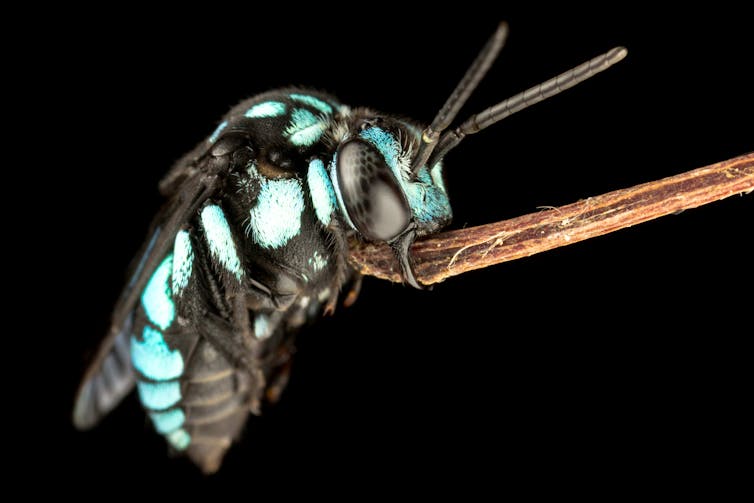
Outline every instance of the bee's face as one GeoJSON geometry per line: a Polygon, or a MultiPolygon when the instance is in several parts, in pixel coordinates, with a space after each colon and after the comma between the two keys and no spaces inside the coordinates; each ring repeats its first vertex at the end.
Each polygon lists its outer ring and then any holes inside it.
{"type": "Polygon", "coordinates": [[[420,132],[418,128],[399,120],[385,118],[361,119],[339,145],[332,165],[334,182],[343,213],[350,225],[365,238],[372,241],[392,242],[410,230],[419,235],[435,232],[450,221],[451,211],[441,174],[442,166],[439,162],[431,170],[423,166],[414,180],[411,176],[411,162],[417,146],[420,132]]]}

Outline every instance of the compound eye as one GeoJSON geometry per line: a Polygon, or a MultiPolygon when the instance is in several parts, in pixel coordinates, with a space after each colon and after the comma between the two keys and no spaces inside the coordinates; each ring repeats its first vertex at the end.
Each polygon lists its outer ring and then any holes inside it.
{"type": "Polygon", "coordinates": [[[404,194],[381,154],[370,144],[362,140],[356,139],[342,145],[339,150],[337,159],[337,178],[343,202],[350,218],[357,230],[366,238],[375,241],[389,241],[401,234],[409,225],[411,214],[409,206],[404,194]]]}

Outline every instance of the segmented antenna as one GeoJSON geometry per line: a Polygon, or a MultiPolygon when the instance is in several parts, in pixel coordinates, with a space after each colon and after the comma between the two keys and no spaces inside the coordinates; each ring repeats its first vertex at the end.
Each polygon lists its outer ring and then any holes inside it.
{"type": "Polygon", "coordinates": [[[615,47],[606,53],[592,59],[545,82],[513,96],[469,118],[457,128],[444,134],[439,140],[428,165],[432,166],[452,149],[457,146],[466,135],[476,133],[494,124],[515,113],[555,95],[582,82],[622,60],[628,54],[625,47],[615,47]]]}
{"type": "Polygon", "coordinates": [[[517,112],[542,101],[582,82],[622,60],[628,54],[625,47],[616,47],[607,52],[538,85],[505,100],[472,116],[455,129],[441,134],[448,127],[484,76],[501,49],[507,36],[507,25],[502,23],[487,43],[431,124],[423,132],[420,146],[412,166],[412,177],[416,176],[420,168],[426,164],[432,166],[458,145],[465,136],[478,132],[517,112]]]}
{"type": "Polygon", "coordinates": [[[415,177],[418,171],[425,163],[436,146],[441,133],[451,124],[464,104],[483,78],[498,55],[504,44],[508,33],[507,23],[502,22],[485,45],[462,79],[456,87],[430,125],[423,132],[420,146],[412,166],[412,177],[415,177]]]}

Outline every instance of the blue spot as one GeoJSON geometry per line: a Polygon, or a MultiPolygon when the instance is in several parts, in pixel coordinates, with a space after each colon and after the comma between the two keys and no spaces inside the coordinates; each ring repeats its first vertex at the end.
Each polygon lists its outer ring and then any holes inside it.
{"type": "Polygon", "coordinates": [[[156,383],[140,381],[137,382],[137,388],[140,400],[143,406],[148,409],[159,410],[171,407],[180,401],[181,397],[180,384],[177,380],[174,381],[165,381],[156,383]]]}
{"type": "Polygon", "coordinates": [[[432,168],[430,172],[432,182],[442,190],[442,192],[447,193],[442,174],[443,164],[442,166],[442,161],[438,161],[432,168]]]}
{"type": "Polygon", "coordinates": [[[434,176],[430,175],[429,171],[425,165],[418,171],[416,182],[411,183],[405,182],[401,184],[406,195],[415,218],[421,222],[430,222],[450,218],[452,213],[447,195],[442,185],[437,185],[434,181],[434,176]]]}
{"type": "Polygon", "coordinates": [[[325,268],[327,264],[326,258],[322,256],[319,252],[315,250],[311,257],[307,261],[309,266],[311,267],[314,272],[318,272],[325,268]]]}
{"type": "Polygon", "coordinates": [[[256,338],[260,339],[264,339],[270,336],[271,334],[269,323],[269,319],[265,314],[260,314],[255,317],[254,322],[254,331],[256,338]]]}
{"type": "Polygon", "coordinates": [[[175,379],[181,376],[184,370],[184,363],[181,354],[178,350],[171,350],[165,341],[161,332],[145,325],[142,336],[142,341],[137,340],[136,336],[131,336],[131,359],[134,366],[140,373],[150,379],[159,381],[175,379]]]}
{"type": "Polygon", "coordinates": [[[180,450],[185,450],[189,445],[191,441],[191,436],[183,429],[179,429],[167,435],[167,440],[175,449],[180,450]]]}
{"type": "Polygon", "coordinates": [[[321,120],[308,110],[296,108],[291,114],[291,120],[285,132],[291,143],[296,146],[310,146],[319,140],[327,126],[326,122],[321,120]]]}
{"type": "Polygon", "coordinates": [[[164,411],[158,412],[152,412],[149,414],[157,431],[162,434],[168,434],[182,427],[185,421],[185,416],[183,411],[179,408],[175,408],[164,411]]]}
{"type": "Polygon", "coordinates": [[[136,282],[138,278],[142,271],[147,259],[151,252],[156,242],[156,240],[160,233],[160,227],[157,227],[154,232],[149,242],[145,251],[140,260],[138,265],[129,282],[129,288],[133,286],[136,282]]]}
{"type": "MultiPolygon", "coordinates": [[[[386,163],[394,172],[399,163],[399,155],[401,151],[400,144],[396,137],[379,127],[371,127],[361,131],[360,136],[374,145],[384,158],[386,163]]],[[[397,178],[401,180],[402,176],[397,178]]]]}
{"type": "Polygon", "coordinates": [[[249,168],[249,175],[258,180],[260,189],[255,206],[250,211],[250,219],[247,229],[247,234],[250,232],[255,242],[264,248],[275,248],[285,245],[289,240],[298,235],[301,229],[301,218],[304,208],[304,197],[301,182],[296,178],[270,180],[258,173],[253,163],[249,168]]]}
{"type": "Polygon", "coordinates": [[[205,235],[209,245],[210,251],[214,258],[239,280],[243,275],[243,271],[229,225],[222,209],[216,205],[208,205],[201,211],[201,220],[205,235]]]}
{"type": "Polygon", "coordinates": [[[143,292],[141,297],[141,301],[147,316],[152,323],[164,330],[169,327],[175,316],[175,309],[171,294],[170,283],[170,278],[172,270],[172,254],[168,254],[152,275],[143,292]]]}
{"type": "Polygon", "coordinates": [[[286,110],[286,106],[284,103],[275,101],[268,101],[266,102],[260,103],[253,106],[245,112],[244,116],[248,118],[259,118],[276,117],[285,114],[286,110]]]}
{"type": "Polygon", "coordinates": [[[311,199],[317,216],[320,222],[325,226],[329,224],[335,207],[336,202],[335,193],[331,182],[327,175],[323,162],[318,159],[313,159],[309,164],[307,179],[311,199]]]}
{"type": "Polygon", "coordinates": [[[292,100],[309,105],[321,112],[325,114],[330,115],[334,112],[332,106],[320,99],[311,95],[297,94],[294,93],[289,95],[292,100]]]}
{"type": "Polygon", "coordinates": [[[180,295],[187,285],[192,273],[192,269],[194,256],[189,233],[185,230],[182,230],[177,233],[174,243],[172,275],[172,286],[174,295],[180,295]]]}
{"type": "Polygon", "coordinates": [[[215,130],[211,135],[208,140],[211,143],[213,143],[217,140],[219,136],[228,125],[228,121],[226,119],[225,121],[221,122],[215,130]]]}

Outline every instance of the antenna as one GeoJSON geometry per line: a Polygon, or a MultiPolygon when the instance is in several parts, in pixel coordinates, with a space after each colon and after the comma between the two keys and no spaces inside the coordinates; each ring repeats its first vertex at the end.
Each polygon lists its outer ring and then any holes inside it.
{"type": "Polygon", "coordinates": [[[485,45],[464,76],[447,100],[430,125],[422,133],[421,144],[412,165],[412,178],[414,178],[431,154],[441,133],[451,124],[464,104],[483,78],[498,55],[504,44],[508,33],[507,23],[502,22],[485,45]]]}
{"type": "Polygon", "coordinates": [[[476,133],[515,113],[555,95],[582,82],[622,60],[628,54],[625,47],[616,47],[605,53],[542,83],[505,100],[470,117],[458,127],[443,134],[484,76],[502,48],[508,33],[507,24],[501,23],[475,60],[433,121],[422,133],[421,143],[412,166],[412,178],[416,177],[419,169],[426,164],[432,166],[460,143],[465,136],[476,133]]]}
{"type": "Polygon", "coordinates": [[[471,117],[454,130],[446,132],[439,140],[429,163],[430,167],[444,157],[449,151],[457,146],[466,135],[476,133],[494,124],[515,113],[555,95],[586,80],[622,60],[627,55],[627,49],[623,47],[615,47],[609,51],[542,83],[505,100],[471,117]]]}

